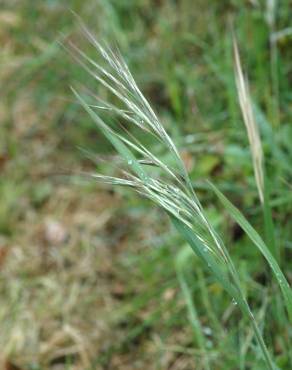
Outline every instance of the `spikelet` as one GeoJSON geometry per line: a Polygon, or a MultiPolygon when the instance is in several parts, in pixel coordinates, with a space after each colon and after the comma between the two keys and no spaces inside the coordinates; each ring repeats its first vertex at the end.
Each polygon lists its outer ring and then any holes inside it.
{"type": "Polygon", "coordinates": [[[236,83],[239,101],[243,117],[244,122],[247,132],[251,151],[254,171],[256,183],[261,203],[265,202],[264,201],[264,185],[263,162],[263,155],[261,141],[258,128],[255,119],[253,111],[249,88],[247,80],[243,74],[239,53],[237,43],[235,37],[233,38],[234,54],[234,62],[236,83]]]}

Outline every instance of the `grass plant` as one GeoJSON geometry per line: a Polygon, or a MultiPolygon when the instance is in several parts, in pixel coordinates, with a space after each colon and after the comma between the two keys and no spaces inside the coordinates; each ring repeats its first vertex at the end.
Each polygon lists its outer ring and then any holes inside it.
{"type": "MultiPolygon", "coordinates": [[[[236,268],[230,255],[229,250],[208,219],[196,193],[178,149],[137,85],[118,49],[113,50],[105,44],[99,43],[91,32],[83,26],[83,30],[89,42],[94,46],[101,60],[97,62],[70,43],[71,53],[89,74],[94,79],[105,87],[116,99],[115,105],[108,103],[92,93],[80,93],[73,89],[74,94],[93,120],[121,157],[120,163],[123,163],[120,176],[108,176],[93,173],[92,177],[101,182],[109,184],[130,187],[139,194],[149,199],[166,211],[176,229],[229,295],[234,305],[238,306],[242,313],[248,320],[254,331],[264,361],[268,369],[276,369],[272,356],[266,346],[260,329],[248,303],[236,268]],[[135,126],[153,140],[161,144],[170,156],[168,162],[164,161],[142,142],[139,136],[131,133],[130,126],[135,126]]],[[[250,142],[257,186],[261,202],[264,203],[264,181],[261,144],[248,92],[241,68],[237,45],[234,42],[236,77],[239,99],[250,142]]],[[[213,186],[215,192],[231,214],[256,245],[269,263],[282,290],[288,311],[291,316],[291,290],[285,277],[272,254],[258,234],[234,206],[213,186]]],[[[200,331],[195,309],[191,304],[183,276],[179,268],[179,279],[186,296],[195,331],[200,331]]],[[[198,335],[200,346],[204,346],[203,338],[198,335]]]]}
{"type": "Polygon", "coordinates": [[[0,134],[0,369],[55,370],[62,368],[81,370],[119,369],[176,370],[267,369],[253,326],[254,319],[274,364],[282,370],[292,369],[291,282],[292,232],[291,61],[291,0],[222,0],[218,1],[116,0],[48,0],[42,1],[2,0],[0,10],[1,69],[0,134]],[[78,14],[96,37],[113,45],[118,44],[135,80],[130,75],[116,47],[112,51],[101,42],[102,51],[89,35],[86,43],[70,10],[78,14]],[[70,52],[85,68],[80,67],[59,45],[71,43],[70,52]],[[74,87],[86,108],[76,100],[68,86],[78,80],[74,87]],[[239,302],[235,295],[244,296],[254,317],[239,302]],[[234,25],[238,47],[238,53],[228,25],[234,25]],[[100,183],[98,191],[92,176],[100,183]],[[102,130],[95,129],[95,119],[102,130]],[[89,177],[70,175],[84,173],[89,177]],[[115,147],[122,153],[118,158],[115,147]]]}

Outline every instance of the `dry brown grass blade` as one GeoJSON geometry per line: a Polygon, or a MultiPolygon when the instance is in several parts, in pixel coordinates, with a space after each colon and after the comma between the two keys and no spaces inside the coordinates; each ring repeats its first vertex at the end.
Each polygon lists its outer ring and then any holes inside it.
{"type": "Polygon", "coordinates": [[[242,113],[245,126],[247,131],[252,157],[254,171],[256,183],[261,203],[265,202],[264,201],[264,185],[263,162],[263,155],[261,141],[258,128],[255,119],[253,111],[248,82],[243,73],[240,58],[239,52],[237,44],[235,37],[233,37],[234,57],[234,62],[236,83],[238,94],[239,101],[242,113]]]}

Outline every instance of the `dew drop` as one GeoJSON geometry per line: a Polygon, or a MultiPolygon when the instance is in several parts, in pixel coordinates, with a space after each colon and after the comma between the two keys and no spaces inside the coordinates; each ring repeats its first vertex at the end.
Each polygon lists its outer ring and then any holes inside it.
{"type": "Polygon", "coordinates": [[[128,160],[128,165],[132,165],[133,164],[133,160],[129,159],[131,160],[128,160]]]}
{"type": "Polygon", "coordinates": [[[209,327],[203,327],[203,331],[207,336],[211,336],[212,334],[212,329],[209,327]]]}
{"type": "Polygon", "coordinates": [[[237,305],[237,302],[233,297],[232,302],[233,305],[237,305]]]}
{"type": "Polygon", "coordinates": [[[206,343],[206,347],[208,348],[212,348],[213,346],[213,344],[211,340],[207,340],[206,343]]]}

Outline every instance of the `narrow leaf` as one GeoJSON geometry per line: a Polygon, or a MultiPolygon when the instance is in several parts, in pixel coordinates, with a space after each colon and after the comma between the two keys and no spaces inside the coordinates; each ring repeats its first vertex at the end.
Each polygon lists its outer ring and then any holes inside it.
{"type": "Polygon", "coordinates": [[[287,310],[291,321],[292,321],[292,292],[288,282],[285,277],[278,264],[276,260],[258,233],[239,210],[229,201],[219,189],[212,184],[210,184],[214,192],[233,218],[241,227],[245,231],[248,236],[254,243],[263,255],[270,266],[276,278],[282,292],[286,305],[287,310]]]}

